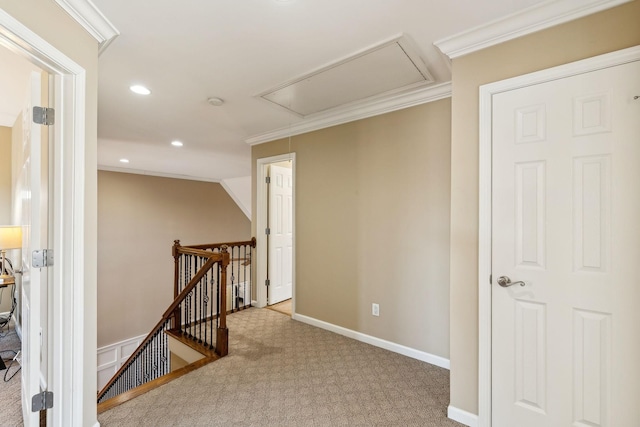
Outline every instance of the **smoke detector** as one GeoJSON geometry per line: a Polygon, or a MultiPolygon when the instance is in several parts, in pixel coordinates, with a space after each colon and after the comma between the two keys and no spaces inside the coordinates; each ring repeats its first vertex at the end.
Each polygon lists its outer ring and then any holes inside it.
{"type": "Polygon", "coordinates": [[[215,106],[220,106],[224,104],[224,100],[220,98],[216,97],[212,97],[207,100],[207,101],[210,105],[215,106]]]}

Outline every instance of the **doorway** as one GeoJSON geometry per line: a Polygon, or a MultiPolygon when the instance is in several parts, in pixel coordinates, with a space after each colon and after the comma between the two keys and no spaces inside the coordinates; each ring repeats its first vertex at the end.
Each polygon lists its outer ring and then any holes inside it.
{"type": "Polygon", "coordinates": [[[256,305],[262,307],[275,304],[291,298],[291,312],[295,314],[295,153],[257,159],[257,212],[256,221],[258,253],[257,258],[257,280],[256,305]]]}
{"type": "Polygon", "coordinates": [[[32,119],[34,106],[49,106],[49,75],[22,57],[0,46],[0,59],[4,66],[0,78],[0,83],[4,97],[0,113],[5,137],[2,141],[3,169],[3,179],[0,184],[7,209],[3,210],[0,222],[20,231],[21,237],[9,254],[13,261],[10,281],[12,285],[0,291],[9,291],[6,299],[12,301],[13,331],[22,340],[19,348],[11,350],[16,352],[14,359],[10,364],[12,372],[6,372],[13,382],[19,382],[21,387],[9,387],[14,390],[21,390],[21,400],[22,418],[18,422],[36,426],[40,414],[30,411],[32,395],[48,389],[50,368],[49,342],[48,269],[33,268],[29,258],[33,250],[48,248],[49,234],[49,221],[48,196],[51,192],[49,185],[49,127],[36,124],[32,119]]]}
{"type": "Polygon", "coordinates": [[[481,223],[479,270],[480,314],[480,425],[632,425],[640,413],[633,400],[640,392],[636,379],[640,372],[635,360],[640,359],[640,342],[636,328],[640,318],[633,305],[640,297],[635,281],[640,245],[635,223],[640,213],[640,197],[637,187],[640,177],[636,164],[640,161],[638,117],[640,110],[639,96],[640,48],[636,47],[481,87],[480,155],[481,223]]]}
{"type": "MultiPolygon", "coordinates": [[[[55,94],[53,104],[48,106],[55,108],[57,120],[50,133],[51,137],[48,168],[49,187],[42,187],[37,180],[37,188],[46,188],[51,214],[48,218],[50,240],[45,248],[55,252],[55,265],[46,268],[34,267],[31,255],[25,258],[31,264],[32,270],[46,270],[44,274],[50,278],[48,285],[46,326],[47,344],[47,365],[56,367],[48,370],[45,378],[40,378],[40,351],[32,351],[29,356],[22,359],[22,374],[28,373],[28,393],[39,394],[42,388],[54,394],[54,407],[47,411],[46,424],[56,426],[79,426],[84,424],[85,410],[84,406],[85,389],[93,383],[85,380],[85,372],[91,372],[85,361],[85,335],[84,313],[86,309],[84,269],[85,237],[84,233],[85,189],[85,123],[86,81],[85,70],[10,15],[0,9],[0,45],[51,75],[50,93],[55,94]]],[[[22,338],[33,342],[32,349],[39,349],[40,319],[22,314],[22,338]]],[[[31,396],[23,394],[23,419],[25,427],[40,425],[39,413],[32,411],[31,396]]],[[[28,311],[39,318],[42,312],[34,309],[28,311]]],[[[24,193],[24,198],[35,197],[35,194],[24,193]]],[[[31,240],[36,248],[41,241],[31,240]]],[[[90,387],[93,394],[96,387],[90,387]]]]}

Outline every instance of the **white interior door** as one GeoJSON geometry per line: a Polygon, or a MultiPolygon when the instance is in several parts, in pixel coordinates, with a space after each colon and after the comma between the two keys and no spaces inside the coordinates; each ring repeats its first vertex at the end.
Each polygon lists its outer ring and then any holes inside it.
{"type": "Polygon", "coordinates": [[[274,165],[270,165],[269,206],[269,223],[270,233],[268,237],[268,276],[270,283],[268,290],[268,304],[273,304],[292,298],[292,282],[293,254],[292,250],[293,236],[293,182],[292,169],[274,165]]]}
{"type": "Polygon", "coordinates": [[[640,92],[640,61],[498,94],[493,97],[492,268],[492,426],[607,426],[626,427],[637,426],[640,419],[640,309],[640,229],[637,224],[640,216],[640,100],[633,100],[640,92]],[[524,281],[505,288],[497,284],[499,276],[509,277],[512,282],[524,281]]]}
{"type": "Polygon", "coordinates": [[[34,105],[39,105],[41,101],[41,74],[33,72],[31,76],[28,101],[23,114],[23,165],[18,178],[17,191],[21,205],[21,224],[23,228],[22,267],[22,375],[22,407],[25,426],[39,426],[39,413],[31,411],[32,396],[38,394],[42,388],[46,388],[46,376],[41,369],[41,364],[48,359],[43,354],[43,315],[46,320],[46,302],[42,297],[42,288],[46,288],[46,274],[43,270],[32,267],[31,256],[33,250],[47,248],[47,175],[42,173],[46,168],[46,162],[43,162],[43,151],[41,133],[41,126],[33,123],[32,113],[34,105]]]}

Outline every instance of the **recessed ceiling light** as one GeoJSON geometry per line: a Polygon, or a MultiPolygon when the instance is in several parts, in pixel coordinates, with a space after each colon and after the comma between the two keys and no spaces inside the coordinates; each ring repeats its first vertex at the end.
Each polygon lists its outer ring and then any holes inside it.
{"type": "Polygon", "coordinates": [[[183,143],[181,141],[175,140],[171,142],[171,146],[172,145],[176,147],[182,147],[183,145],[183,143]]]}
{"type": "Polygon", "coordinates": [[[152,92],[149,89],[144,86],[140,85],[132,85],[134,86],[130,86],[130,90],[135,93],[142,95],[148,95],[152,92]]]}
{"type": "Polygon", "coordinates": [[[119,160],[121,163],[129,163],[129,160],[125,158],[123,158],[119,160]]]}

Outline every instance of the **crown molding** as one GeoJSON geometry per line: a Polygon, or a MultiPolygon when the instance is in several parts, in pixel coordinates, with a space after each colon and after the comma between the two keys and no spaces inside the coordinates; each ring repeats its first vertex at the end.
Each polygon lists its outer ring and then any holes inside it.
{"type": "Polygon", "coordinates": [[[567,22],[604,10],[626,3],[633,0],[549,0],[482,25],[433,42],[448,58],[452,59],[492,46],[567,22]]]}
{"type": "Polygon", "coordinates": [[[351,104],[344,107],[340,107],[310,116],[298,123],[285,127],[253,136],[246,139],[246,143],[252,146],[284,138],[330,127],[391,112],[410,107],[451,97],[451,82],[423,87],[419,87],[403,93],[351,104]]]}
{"type": "Polygon", "coordinates": [[[132,169],[119,167],[115,167],[104,165],[99,164],[97,168],[98,170],[122,173],[151,176],[186,180],[208,182],[217,183],[221,183],[221,180],[212,178],[203,177],[187,175],[175,174],[152,171],[148,171],[139,169],[132,169]]]}
{"type": "Polygon", "coordinates": [[[76,21],[93,37],[99,42],[99,54],[103,52],[108,46],[120,33],[115,27],[90,0],[54,0],[61,7],[76,21]]]}

